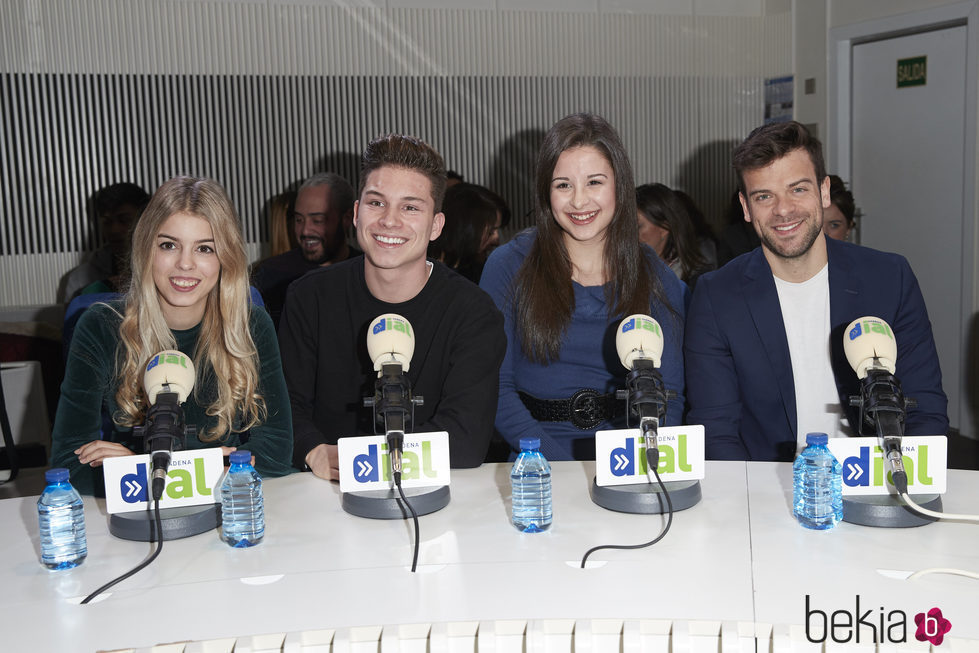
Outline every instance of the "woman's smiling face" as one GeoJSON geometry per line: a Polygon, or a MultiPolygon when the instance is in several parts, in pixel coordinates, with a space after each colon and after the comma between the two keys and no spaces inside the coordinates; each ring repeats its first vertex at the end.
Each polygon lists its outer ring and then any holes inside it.
{"type": "Polygon", "coordinates": [[[175,213],[165,220],[157,233],[153,257],[152,272],[164,317],[170,329],[188,329],[200,322],[210,293],[220,278],[221,265],[215,247],[212,228],[206,220],[195,215],[184,213],[175,213]]]}
{"type": "Polygon", "coordinates": [[[616,205],[614,172],[610,163],[596,147],[588,145],[568,149],[561,153],[554,168],[550,189],[550,205],[552,214],[564,232],[565,238],[583,243],[602,242],[615,214],[616,205]]]}

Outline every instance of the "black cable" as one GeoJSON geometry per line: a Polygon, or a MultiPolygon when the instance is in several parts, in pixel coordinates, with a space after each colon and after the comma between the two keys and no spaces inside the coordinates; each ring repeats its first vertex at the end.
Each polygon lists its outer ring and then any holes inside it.
{"type": "Polygon", "coordinates": [[[584,569],[588,558],[594,552],[604,549],[630,550],[644,548],[653,545],[665,537],[669,531],[672,524],[673,516],[673,505],[669,493],[661,479],[658,473],[658,464],[659,454],[658,449],[646,449],[648,468],[652,470],[667,502],[668,510],[668,520],[666,525],[660,534],[651,541],[639,544],[631,545],[618,545],[614,544],[600,545],[594,547],[588,550],[584,555],[582,559],[580,568],[584,569]]]}
{"type": "Polygon", "coordinates": [[[899,496],[901,495],[908,494],[908,480],[906,471],[902,470],[898,471],[892,471],[892,481],[896,489],[899,496]]]}
{"type": "Polygon", "coordinates": [[[163,542],[161,517],[160,513],[159,500],[154,501],[156,534],[157,536],[157,548],[147,559],[131,570],[104,585],[96,590],[84,599],[80,604],[87,604],[94,598],[106,590],[139,572],[157,558],[161,551],[163,542]]]}
{"type": "Polygon", "coordinates": [[[417,563],[419,555],[419,547],[420,543],[419,534],[419,525],[418,516],[415,510],[404,494],[401,483],[401,474],[397,472],[394,475],[395,483],[401,498],[404,503],[408,508],[412,516],[414,524],[414,545],[411,572],[415,572],[417,567],[417,563]]]}

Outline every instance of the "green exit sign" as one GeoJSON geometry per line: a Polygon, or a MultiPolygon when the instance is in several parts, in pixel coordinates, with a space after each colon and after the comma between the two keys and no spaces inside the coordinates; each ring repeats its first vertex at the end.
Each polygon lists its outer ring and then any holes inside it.
{"type": "Polygon", "coordinates": [[[897,88],[905,87],[925,85],[927,76],[927,56],[920,56],[906,59],[901,59],[897,61],[897,88]]]}

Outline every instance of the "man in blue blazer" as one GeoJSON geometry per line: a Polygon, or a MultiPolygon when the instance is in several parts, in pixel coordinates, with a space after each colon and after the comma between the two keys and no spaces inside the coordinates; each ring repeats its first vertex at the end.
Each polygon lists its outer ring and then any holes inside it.
{"type": "Polygon", "coordinates": [[[908,410],[905,433],[909,435],[945,435],[948,429],[947,400],[941,388],[941,372],[925,304],[913,272],[904,257],[825,238],[822,232],[823,210],[830,205],[829,187],[820,144],[800,123],[783,123],[757,128],[733,153],[738,175],[745,220],[753,225],[763,245],[699,280],[687,316],[684,351],[689,412],[687,422],[706,426],[706,454],[709,459],[792,461],[807,432],[824,430],[832,437],[859,433],[859,411],[849,406],[849,396],[860,394],[859,383],[843,352],[843,330],[853,320],[867,315],[881,318],[891,325],[898,347],[895,376],[901,381],[905,395],[918,403],[908,410]]]}

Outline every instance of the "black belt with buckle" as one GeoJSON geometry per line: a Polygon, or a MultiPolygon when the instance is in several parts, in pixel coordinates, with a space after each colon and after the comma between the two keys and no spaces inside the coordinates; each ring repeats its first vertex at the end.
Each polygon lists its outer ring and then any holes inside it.
{"type": "Polygon", "coordinates": [[[522,391],[518,391],[519,397],[536,420],[553,422],[568,421],[581,430],[592,429],[603,421],[613,418],[620,410],[621,401],[616,399],[614,394],[603,394],[593,389],[580,389],[568,399],[540,399],[522,391]]]}

